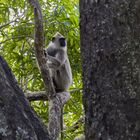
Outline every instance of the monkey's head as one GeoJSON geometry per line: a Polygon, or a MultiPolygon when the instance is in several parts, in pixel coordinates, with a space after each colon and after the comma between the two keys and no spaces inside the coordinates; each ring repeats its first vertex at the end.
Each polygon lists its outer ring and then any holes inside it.
{"type": "Polygon", "coordinates": [[[58,48],[62,49],[60,48],[66,48],[67,44],[66,45],[66,41],[63,35],[61,35],[58,31],[52,38],[51,43],[50,41],[49,46],[58,48]]]}

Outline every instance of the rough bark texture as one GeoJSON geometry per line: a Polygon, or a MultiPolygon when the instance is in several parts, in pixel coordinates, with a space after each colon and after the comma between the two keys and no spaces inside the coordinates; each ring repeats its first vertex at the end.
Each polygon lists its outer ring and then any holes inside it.
{"type": "MultiPolygon", "coordinates": [[[[62,93],[58,93],[57,92],[56,97],[49,101],[49,121],[48,130],[51,135],[51,140],[55,140],[58,139],[60,133],[63,128],[60,128],[64,126],[61,126],[61,123],[63,123],[63,120],[62,121],[61,118],[62,116],[62,120],[63,119],[62,112],[63,106],[70,98],[70,93],[68,92],[60,92],[62,93]]],[[[62,134],[61,135],[62,137],[62,134]]]]}
{"type": "Polygon", "coordinates": [[[15,79],[11,72],[11,71],[6,63],[0,55],[0,140],[49,140],[48,133],[44,126],[40,121],[37,116],[34,112],[30,107],[28,102],[25,97],[22,90],[19,87],[16,80],[15,79]]]}
{"type": "Polygon", "coordinates": [[[47,101],[48,99],[48,95],[47,97],[46,91],[41,91],[33,92],[27,91],[25,94],[26,98],[30,101],[42,100],[47,101]]]}
{"type": "Polygon", "coordinates": [[[83,68],[83,83],[84,87],[83,92],[83,100],[85,112],[85,130],[86,140],[140,140],[140,1],[138,0],[80,0],[80,20],[81,48],[83,68]]]}

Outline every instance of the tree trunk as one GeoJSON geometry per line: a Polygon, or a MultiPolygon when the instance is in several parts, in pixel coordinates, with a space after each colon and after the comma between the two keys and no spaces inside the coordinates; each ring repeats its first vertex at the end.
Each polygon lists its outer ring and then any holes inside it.
{"type": "Polygon", "coordinates": [[[46,130],[44,125],[42,124],[37,116],[34,112],[30,107],[28,102],[25,97],[22,90],[19,87],[12,73],[7,64],[0,55],[0,140],[49,140],[49,138],[47,130],[46,130]]]}
{"type": "Polygon", "coordinates": [[[110,0],[112,1],[104,0],[80,0],[80,22],[81,46],[83,73],[83,100],[85,112],[85,130],[86,140],[140,140],[140,13],[140,0],[110,0]]]}

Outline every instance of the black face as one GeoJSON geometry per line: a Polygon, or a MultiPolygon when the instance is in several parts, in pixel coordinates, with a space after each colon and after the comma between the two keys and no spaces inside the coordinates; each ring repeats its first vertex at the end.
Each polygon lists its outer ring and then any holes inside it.
{"type": "Polygon", "coordinates": [[[66,43],[65,38],[61,38],[59,39],[60,45],[61,47],[65,47],[66,45],[66,43]]]}

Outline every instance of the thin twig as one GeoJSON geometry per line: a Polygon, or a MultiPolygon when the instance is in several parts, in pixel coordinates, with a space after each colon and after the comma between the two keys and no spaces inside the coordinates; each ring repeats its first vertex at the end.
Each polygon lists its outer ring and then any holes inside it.
{"type": "Polygon", "coordinates": [[[14,22],[17,22],[17,18],[16,20],[11,21],[1,26],[0,25],[0,29],[1,29],[9,25],[14,22]]]}
{"type": "Polygon", "coordinates": [[[17,36],[6,39],[4,41],[0,42],[0,44],[2,44],[12,39],[17,39],[25,37],[25,38],[29,37],[27,38],[32,38],[33,39],[31,36],[23,35],[19,36],[17,36]]]}

